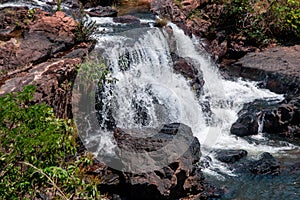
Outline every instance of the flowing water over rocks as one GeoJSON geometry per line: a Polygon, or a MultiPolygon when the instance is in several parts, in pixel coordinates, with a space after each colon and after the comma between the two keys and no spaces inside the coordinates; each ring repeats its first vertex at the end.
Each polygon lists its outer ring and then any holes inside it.
{"type": "MultiPolygon", "coordinates": [[[[223,79],[197,39],[188,37],[176,25],[169,23],[165,28],[157,28],[153,16],[148,13],[136,13],[135,16],[96,18],[92,18],[99,26],[98,33],[93,36],[97,41],[96,47],[90,59],[103,59],[109,68],[112,80],[100,85],[88,79],[89,91],[83,91],[75,84],[73,99],[73,111],[84,145],[95,154],[100,162],[88,171],[104,179],[100,188],[113,194],[117,194],[128,199],[195,199],[220,198],[220,194],[206,182],[214,184],[223,190],[222,199],[296,199],[299,194],[299,142],[268,135],[280,129],[295,136],[299,135],[299,98],[293,98],[284,100],[283,96],[259,88],[256,82],[250,82],[241,80],[231,81],[223,79]]],[[[28,71],[38,77],[38,81],[42,80],[40,74],[48,77],[48,73],[40,70],[52,65],[39,64],[28,71]]],[[[63,44],[74,46],[73,37],[67,37],[63,34],[64,43],[56,46],[55,52],[65,48],[63,44]]],[[[53,7],[43,1],[34,1],[29,7],[43,7],[53,11],[53,7]]],[[[60,80],[61,69],[67,72],[69,70],[57,65],[53,68],[56,79],[60,80]]],[[[72,67],[72,75],[75,69],[73,60],[62,57],[59,63],[68,66],[69,60],[72,67]]],[[[80,59],[75,59],[76,63],[81,63],[80,59]]],[[[37,31],[33,27],[32,32],[37,31]]]]}
{"type": "MultiPolygon", "coordinates": [[[[103,20],[96,19],[105,34],[94,36],[98,41],[95,52],[102,56],[109,67],[112,76],[118,80],[113,84],[108,84],[98,90],[95,101],[101,104],[96,114],[100,120],[100,127],[94,132],[89,130],[83,138],[85,145],[89,148],[94,149],[96,155],[100,158],[110,155],[108,160],[115,156],[114,146],[116,145],[110,131],[117,127],[127,130],[127,133],[135,133],[134,137],[143,137],[143,134],[138,135],[136,130],[146,130],[150,128],[159,128],[167,124],[179,122],[188,125],[201,144],[202,158],[202,169],[209,180],[213,180],[217,185],[225,183],[233,184],[232,190],[225,192],[224,199],[236,198],[246,198],[247,194],[236,194],[235,184],[239,184],[237,180],[241,176],[245,181],[254,174],[279,174],[282,166],[277,159],[287,159],[289,151],[299,155],[299,148],[291,143],[269,139],[262,133],[264,116],[260,111],[255,109],[244,116],[251,116],[245,131],[249,136],[242,138],[230,134],[231,125],[242,115],[239,111],[248,103],[258,100],[277,104],[283,100],[283,96],[275,94],[267,90],[257,88],[257,83],[238,80],[236,82],[223,79],[202,48],[196,38],[192,39],[184,35],[183,31],[171,23],[162,29],[153,27],[155,23],[152,19],[140,19],[141,23],[133,25],[116,23],[111,18],[103,20]],[[228,153],[217,156],[222,150],[228,153]],[[248,133],[250,127],[254,133],[248,133]]],[[[137,146],[149,145],[141,139],[135,138],[137,146]]],[[[261,199],[260,194],[254,194],[253,198],[261,199]]],[[[250,182],[260,181],[250,178],[250,182]]],[[[126,165],[133,162],[122,162],[126,165]]],[[[121,135],[115,133],[115,138],[121,135]]],[[[119,155],[121,159],[129,160],[119,155]]],[[[248,191],[253,191],[251,186],[248,191]]],[[[115,168],[115,164],[109,166],[115,168]]]]}

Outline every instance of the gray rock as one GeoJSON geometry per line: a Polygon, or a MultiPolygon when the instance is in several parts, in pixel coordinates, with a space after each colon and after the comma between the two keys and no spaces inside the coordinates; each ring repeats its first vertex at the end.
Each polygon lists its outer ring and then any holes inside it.
{"type": "Polygon", "coordinates": [[[234,163],[247,156],[247,151],[243,150],[217,150],[216,153],[216,158],[222,162],[227,163],[234,163]]]}

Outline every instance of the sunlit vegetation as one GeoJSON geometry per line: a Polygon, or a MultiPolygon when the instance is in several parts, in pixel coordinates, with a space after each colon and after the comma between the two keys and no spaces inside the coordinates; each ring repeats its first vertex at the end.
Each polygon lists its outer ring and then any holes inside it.
{"type": "Polygon", "coordinates": [[[76,155],[76,149],[77,145],[76,141],[77,135],[76,130],[71,120],[57,119],[54,114],[52,109],[44,104],[32,104],[33,95],[35,91],[35,86],[26,86],[23,92],[11,93],[0,97],[0,178],[0,199],[34,199],[37,197],[46,197],[50,199],[69,199],[73,197],[84,199],[100,199],[100,194],[97,187],[101,181],[97,178],[86,174],[86,167],[94,162],[91,155],[76,155]]]}
{"type": "Polygon", "coordinates": [[[225,27],[229,27],[228,31],[236,34],[243,35],[247,38],[247,42],[252,45],[263,46],[275,41],[276,42],[293,42],[300,41],[300,0],[230,0],[218,1],[224,4],[223,12],[221,18],[221,24],[225,27]]]}

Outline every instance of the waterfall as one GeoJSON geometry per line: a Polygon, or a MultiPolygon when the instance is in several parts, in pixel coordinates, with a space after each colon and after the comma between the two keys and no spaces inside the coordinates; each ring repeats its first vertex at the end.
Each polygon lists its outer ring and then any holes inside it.
{"type": "MultiPolygon", "coordinates": [[[[168,24],[172,31],[167,28],[158,28],[151,26],[152,20],[142,20],[147,26],[126,28],[125,25],[112,22],[111,18],[100,19],[96,18],[102,32],[101,34],[95,34],[94,37],[97,41],[95,53],[103,58],[112,75],[117,81],[112,84],[106,84],[101,90],[96,100],[102,104],[101,109],[97,111],[102,129],[89,133],[84,138],[84,142],[88,149],[92,150],[98,155],[103,152],[113,153],[112,133],[108,130],[106,125],[108,121],[116,127],[132,129],[151,128],[158,128],[165,124],[175,122],[183,123],[191,127],[194,135],[198,138],[201,144],[203,154],[213,156],[210,152],[214,149],[242,149],[247,150],[249,155],[255,156],[262,152],[276,153],[282,150],[293,148],[288,144],[281,146],[271,146],[267,144],[251,144],[242,138],[238,138],[230,134],[230,127],[238,117],[238,113],[242,108],[244,104],[259,99],[281,101],[283,97],[264,89],[259,89],[254,82],[240,80],[232,81],[223,79],[219,73],[217,68],[209,58],[197,39],[186,36],[181,29],[172,23],[168,24]],[[188,60],[203,74],[204,84],[201,95],[197,95],[183,75],[176,73],[173,67],[172,53],[188,60]],[[211,111],[207,114],[207,105],[211,111]]],[[[217,168],[225,168],[217,161],[213,161],[217,168]]],[[[254,136],[254,138],[264,139],[263,135],[254,136]]]]}

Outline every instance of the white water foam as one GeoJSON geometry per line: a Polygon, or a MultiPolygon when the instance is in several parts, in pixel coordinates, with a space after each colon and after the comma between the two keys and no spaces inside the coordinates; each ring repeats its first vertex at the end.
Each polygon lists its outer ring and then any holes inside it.
{"type": "MultiPolygon", "coordinates": [[[[9,2],[1,4],[0,3],[0,8],[5,7],[18,7],[27,6],[31,4],[27,2],[31,2],[29,1],[18,1],[16,2],[9,2]]],[[[35,6],[29,6],[29,8],[33,8],[45,6],[48,6],[46,2],[48,1],[31,0],[37,5],[35,6]]],[[[50,2],[49,0],[48,2],[50,2]]]]}
{"type": "MultiPolygon", "coordinates": [[[[176,41],[176,54],[189,60],[202,72],[205,83],[204,88],[204,94],[198,99],[186,80],[182,75],[174,73],[173,64],[171,56],[168,33],[158,28],[147,28],[130,30],[120,35],[96,35],[97,43],[96,47],[104,51],[103,56],[107,60],[112,71],[112,76],[118,79],[106,102],[113,108],[112,114],[118,127],[129,128],[158,127],[164,124],[174,122],[181,122],[191,127],[194,134],[199,140],[202,146],[202,153],[213,157],[210,151],[214,149],[242,149],[247,150],[250,156],[256,156],[263,152],[269,152],[275,154],[281,151],[294,148],[295,147],[287,143],[281,146],[273,146],[262,144],[251,144],[242,138],[230,135],[230,127],[238,117],[238,113],[245,103],[249,103],[257,99],[276,100],[280,101],[284,97],[263,89],[259,89],[254,82],[239,80],[235,82],[223,79],[217,69],[203,52],[197,40],[193,40],[186,36],[175,24],[169,23],[173,30],[173,35],[171,40],[176,41]],[[209,102],[213,115],[206,115],[200,105],[205,102],[209,102]]],[[[216,173],[213,169],[218,169],[232,176],[234,174],[223,165],[214,159],[211,169],[204,170],[208,173],[216,173]]],[[[264,136],[261,132],[255,139],[264,140],[264,136]]],[[[100,145],[98,152],[105,147],[100,145]]]]}

